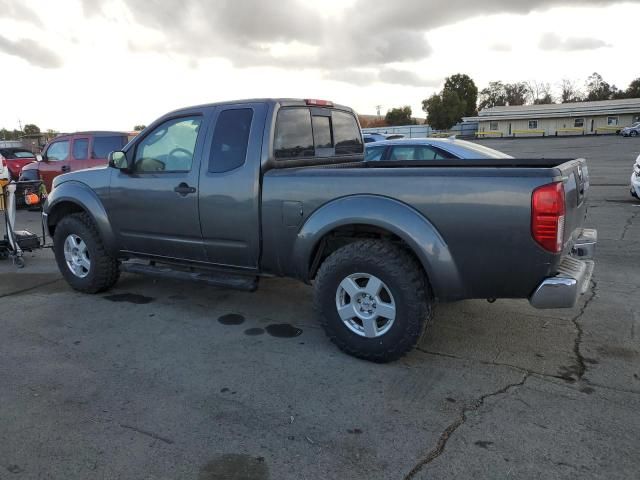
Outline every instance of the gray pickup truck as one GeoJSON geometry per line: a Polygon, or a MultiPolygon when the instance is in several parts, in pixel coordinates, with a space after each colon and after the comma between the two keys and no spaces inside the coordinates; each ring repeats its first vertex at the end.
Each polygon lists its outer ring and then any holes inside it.
{"type": "Polygon", "coordinates": [[[414,347],[430,321],[434,303],[467,299],[526,298],[536,308],[571,308],[589,284],[597,232],[583,228],[589,179],[585,160],[531,160],[501,159],[363,162],[363,140],[356,116],[350,108],[318,100],[264,99],[211,104],[182,109],[168,114],[154,122],[120,152],[111,153],[109,166],[70,173],[56,178],[44,212],[60,272],[74,289],[94,294],[113,287],[121,271],[200,281],[213,285],[254,290],[260,277],[285,276],[313,284],[316,307],[328,337],[346,353],[377,362],[393,361],[414,347]]]}

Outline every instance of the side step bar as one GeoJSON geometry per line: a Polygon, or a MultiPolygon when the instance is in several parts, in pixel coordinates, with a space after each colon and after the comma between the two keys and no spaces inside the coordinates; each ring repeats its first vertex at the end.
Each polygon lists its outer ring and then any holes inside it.
{"type": "Polygon", "coordinates": [[[123,262],[121,265],[121,271],[167,279],[198,282],[213,286],[252,292],[256,290],[258,285],[258,277],[227,274],[214,272],[208,273],[174,269],[165,266],[161,267],[152,265],[134,262],[123,262]]]}

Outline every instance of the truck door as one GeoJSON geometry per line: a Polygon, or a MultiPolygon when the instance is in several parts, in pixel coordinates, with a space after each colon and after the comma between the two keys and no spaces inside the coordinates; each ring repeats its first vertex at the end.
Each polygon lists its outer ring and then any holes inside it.
{"type": "Polygon", "coordinates": [[[196,261],[206,261],[200,228],[198,205],[198,178],[206,128],[207,114],[210,110],[190,113],[166,119],[138,141],[127,154],[132,156],[131,172],[112,171],[109,199],[107,203],[108,212],[124,250],[151,256],[196,261]]]}
{"type": "Polygon", "coordinates": [[[204,244],[208,261],[217,264],[245,268],[250,270],[258,268],[260,248],[260,199],[261,195],[260,180],[262,144],[268,105],[258,103],[218,106],[208,132],[201,170],[199,188],[200,219],[204,244]]]}

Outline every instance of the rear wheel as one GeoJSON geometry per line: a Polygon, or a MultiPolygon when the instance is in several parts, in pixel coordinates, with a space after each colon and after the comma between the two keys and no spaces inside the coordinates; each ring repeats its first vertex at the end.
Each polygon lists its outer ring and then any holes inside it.
{"type": "Polygon", "coordinates": [[[371,361],[386,362],[400,358],[414,347],[423,334],[432,315],[431,298],[423,271],[418,263],[403,249],[389,242],[377,240],[364,240],[352,243],[339,249],[329,256],[320,267],[314,284],[315,292],[315,305],[320,314],[323,328],[331,341],[348,354],[371,361]]]}
{"type": "Polygon", "coordinates": [[[117,259],[107,254],[101,238],[90,217],[85,213],[76,213],[63,218],[56,227],[54,238],[54,252],[59,269],[67,282],[75,289],[87,293],[97,293],[108,289],[117,282],[119,275],[119,268],[117,259]]]}
{"type": "Polygon", "coordinates": [[[638,132],[634,130],[630,132],[630,134],[633,138],[634,137],[638,136],[638,132]]]}

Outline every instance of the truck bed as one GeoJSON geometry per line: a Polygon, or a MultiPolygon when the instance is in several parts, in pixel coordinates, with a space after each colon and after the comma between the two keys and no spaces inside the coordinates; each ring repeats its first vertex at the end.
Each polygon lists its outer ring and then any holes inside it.
{"type": "Polygon", "coordinates": [[[540,247],[531,237],[531,198],[533,190],[542,185],[564,180],[566,201],[565,254],[569,251],[586,212],[584,194],[588,184],[585,160],[543,159],[485,160],[468,160],[368,162],[345,165],[276,169],[264,173],[262,189],[263,215],[263,259],[278,259],[262,265],[263,269],[282,275],[297,276],[290,259],[292,248],[302,224],[322,206],[337,199],[352,196],[378,196],[395,199],[416,210],[433,225],[448,247],[464,285],[459,289],[443,290],[439,297],[445,301],[466,298],[527,298],[543,278],[555,273],[563,254],[551,254],[540,247]],[[273,223],[283,223],[283,205],[301,205],[300,225],[291,225],[286,228],[269,228],[273,223]]]}

